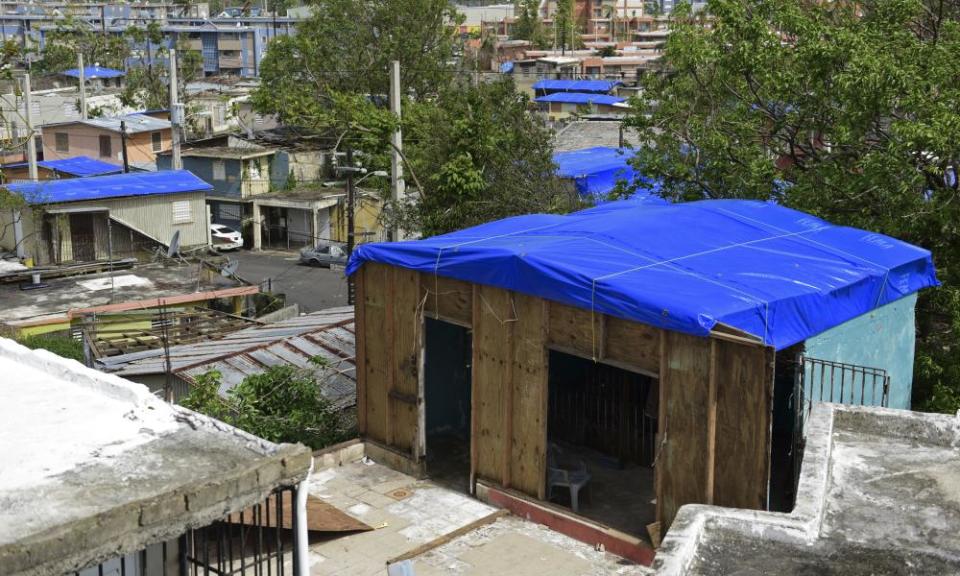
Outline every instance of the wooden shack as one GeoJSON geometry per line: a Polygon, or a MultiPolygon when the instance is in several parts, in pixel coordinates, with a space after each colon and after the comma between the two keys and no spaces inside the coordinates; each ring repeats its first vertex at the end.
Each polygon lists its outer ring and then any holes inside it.
{"type": "Polygon", "coordinates": [[[506,496],[529,503],[542,518],[556,513],[558,496],[571,510],[561,524],[581,516],[634,537],[666,532],[681,505],[698,503],[750,509],[790,510],[802,446],[803,404],[821,400],[907,406],[911,377],[896,371],[913,364],[912,332],[915,292],[938,283],[929,251],[890,238],[839,226],[773,204],[741,201],[709,201],[661,206],[630,201],[605,205],[568,215],[532,215],[504,220],[421,241],[361,246],[348,267],[356,282],[359,431],[368,445],[382,457],[501,503],[506,496]]]}
{"type": "Polygon", "coordinates": [[[418,463],[426,459],[425,410],[431,399],[424,392],[424,321],[428,317],[472,330],[470,428],[470,480],[512,490],[540,500],[546,499],[548,376],[551,349],[648,376],[658,381],[659,405],[656,454],[656,518],[665,528],[684,503],[706,503],[752,509],[765,508],[769,461],[770,418],[773,387],[774,349],[732,329],[718,330],[706,338],[672,332],[519,293],[376,263],[366,263],[356,275],[359,429],[363,438],[418,463]]]}

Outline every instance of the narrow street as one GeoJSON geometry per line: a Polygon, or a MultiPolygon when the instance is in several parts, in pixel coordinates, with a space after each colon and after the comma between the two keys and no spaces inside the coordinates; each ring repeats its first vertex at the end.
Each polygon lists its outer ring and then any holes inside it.
{"type": "Polygon", "coordinates": [[[272,291],[277,294],[285,294],[287,304],[299,303],[301,312],[309,312],[347,304],[347,283],[342,270],[313,267],[299,264],[297,252],[266,251],[258,252],[241,250],[234,252],[228,252],[223,255],[240,262],[237,273],[243,279],[253,284],[258,284],[270,280],[272,291]]]}

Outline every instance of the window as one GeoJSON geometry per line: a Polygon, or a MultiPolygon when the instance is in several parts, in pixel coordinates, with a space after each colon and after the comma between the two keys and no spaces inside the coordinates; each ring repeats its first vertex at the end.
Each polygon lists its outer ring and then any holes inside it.
{"type": "Polygon", "coordinates": [[[63,133],[57,132],[55,135],[55,150],[58,152],[69,152],[69,136],[67,133],[63,133]]]}
{"type": "Polygon", "coordinates": [[[162,147],[162,135],[159,131],[157,132],[153,132],[151,136],[152,138],[152,149],[155,153],[161,151],[162,147]]]}
{"type": "Polygon", "coordinates": [[[225,162],[222,160],[214,160],[212,164],[213,176],[213,180],[226,180],[225,166],[225,162]]]}
{"type": "Polygon", "coordinates": [[[192,221],[192,216],[190,202],[188,201],[176,201],[172,203],[173,223],[186,223],[192,221]]]}
{"type": "Polygon", "coordinates": [[[110,135],[99,135],[99,153],[100,157],[112,157],[112,139],[110,135]]]}

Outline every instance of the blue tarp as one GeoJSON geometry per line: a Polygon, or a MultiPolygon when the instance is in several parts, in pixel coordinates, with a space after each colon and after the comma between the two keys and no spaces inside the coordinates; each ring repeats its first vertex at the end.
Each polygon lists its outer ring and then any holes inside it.
{"type": "Polygon", "coordinates": [[[142,172],[95,177],[15,183],[7,186],[10,191],[20,194],[31,204],[48,203],[60,203],[118,197],[171,194],[186,192],[212,190],[211,186],[187,170],[176,171],[142,172]]]}
{"type": "Polygon", "coordinates": [[[499,69],[500,73],[507,74],[513,72],[515,64],[511,61],[501,63],[499,69]]]}
{"type": "MultiPolygon", "coordinates": [[[[628,162],[636,154],[633,150],[608,147],[593,147],[579,150],[555,153],[553,159],[558,168],[557,174],[562,178],[572,179],[580,195],[602,198],[612,190],[620,179],[632,183],[638,174],[628,162]]],[[[639,178],[646,185],[637,191],[637,195],[648,195],[659,188],[656,182],[647,178],[639,178]]],[[[655,195],[650,201],[663,203],[667,202],[655,195]]]]}
{"type": "Polygon", "coordinates": [[[611,105],[626,102],[625,98],[602,94],[579,93],[573,92],[559,92],[536,98],[535,102],[549,103],[551,102],[577,104],[611,105]]]}
{"type": "Polygon", "coordinates": [[[770,203],[739,200],[708,200],[681,204],[653,205],[617,201],[570,215],[538,214],[509,218],[425,240],[361,245],[352,256],[345,272],[352,274],[367,260],[511,290],[679,332],[705,336],[720,322],[758,337],[780,350],[918,290],[938,284],[930,252],[884,235],[834,225],[810,215],[770,203]]]}
{"type": "MultiPolygon", "coordinates": [[[[94,159],[84,156],[78,156],[70,158],[53,160],[45,160],[37,162],[38,166],[73,176],[80,177],[85,177],[121,173],[123,169],[116,165],[94,159]]],[[[27,166],[25,162],[4,165],[2,168],[13,168],[27,166]]]]}
{"type": "MultiPolygon", "coordinates": [[[[98,79],[96,78],[107,79],[125,76],[125,72],[119,70],[96,66],[84,66],[84,74],[85,80],[98,79]]],[[[63,75],[79,79],[79,68],[66,70],[62,73],[63,75]]]]}
{"type": "Polygon", "coordinates": [[[537,82],[533,85],[533,89],[538,93],[555,92],[570,92],[607,94],[616,87],[623,83],[619,81],[601,80],[577,80],[545,79],[537,82]]]}

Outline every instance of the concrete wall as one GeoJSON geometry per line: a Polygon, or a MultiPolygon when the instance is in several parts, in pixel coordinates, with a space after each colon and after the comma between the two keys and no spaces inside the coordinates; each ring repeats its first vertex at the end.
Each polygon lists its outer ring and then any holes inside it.
{"type": "MultiPolygon", "coordinates": [[[[885,369],[891,377],[889,408],[910,409],[915,347],[915,310],[917,295],[913,294],[848,321],[807,340],[805,344],[805,354],[812,358],[885,369]]],[[[865,396],[868,404],[879,405],[879,398],[874,402],[868,392],[865,396]]],[[[839,395],[839,383],[835,383],[835,394],[839,395]]],[[[844,384],[849,388],[849,381],[844,384]]]]}

